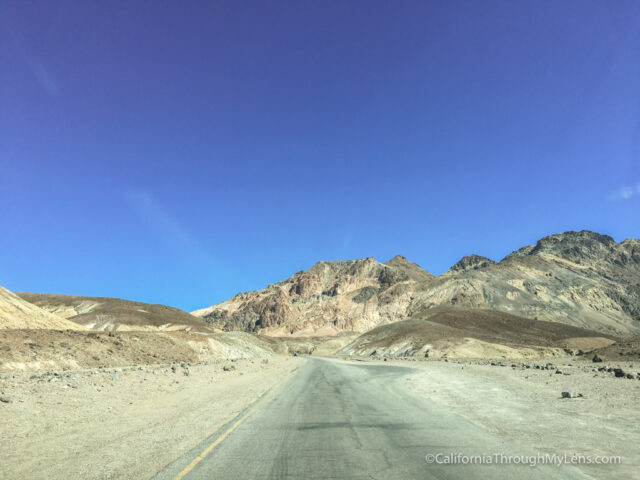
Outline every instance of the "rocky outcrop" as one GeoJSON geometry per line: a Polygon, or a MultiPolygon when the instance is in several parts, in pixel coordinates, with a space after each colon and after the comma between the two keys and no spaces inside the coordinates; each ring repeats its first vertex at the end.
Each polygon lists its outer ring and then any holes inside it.
{"type": "Polygon", "coordinates": [[[587,231],[557,234],[542,238],[536,244],[523,247],[498,262],[476,255],[465,256],[443,275],[437,278],[400,255],[383,264],[372,258],[348,261],[319,262],[307,271],[298,272],[293,277],[262,290],[238,295],[228,301],[193,313],[214,326],[228,330],[240,330],[277,335],[334,335],[343,332],[363,332],[378,326],[412,317],[431,310],[472,309],[501,311],[527,318],[558,322],[615,335],[640,333],[640,240],[630,239],[618,243],[609,236],[587,231]]]}
{"type": "Polygon", "coordinates": [[[193,313],[213,326],[227,330],[241,330],[267,333],[271,335],[333,335],[343,332],[363,332],[377,325],[402,319],[406,313],[415,284],[433,281],[433,275],[398,255],[383,265],[373,258],[345,261],[325,261],[316,263],[309,271],[301,271],[285,281],[274,284],[263,290],[241,294],[225,302],[193,313]]]}

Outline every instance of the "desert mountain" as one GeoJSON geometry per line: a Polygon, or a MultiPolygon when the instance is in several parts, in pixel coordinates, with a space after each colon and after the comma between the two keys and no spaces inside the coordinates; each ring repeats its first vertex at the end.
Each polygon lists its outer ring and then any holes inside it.
{"type": "Polygon", "coordinates": [[[40,329],[63,330],[71,329],[74,330],[86,330],[82,326],[42,309],[37,306],[32,304],[6,289],[0,286],[0,329],[40,329]]]}
{"type": "Polygon", "coordinates": [[[488,262],[466,262],[463,268],[450,270],[426,288],[420,286],[407,312],[408,316],[434,308],[452,307],[499,310],[528,318],[553,321],[614,334],[640,333],[640,240],[630,239],[617,243],[610,237],[587,231],[563,233],[542,238],[534,245],[526,246],[514,252],[498,263],[488,262]]]}
{"type": "Polygon", "coordinates": [[[267,333],[271,335],[334,335],[344,331],[363,332],[383,323],[403,319],[416,284],[432,282],[434,276],[402,257],[398,256],[383,265],[373,258],[343,261],[323,261],[316,263],[310,270],[297,272],[293,277],[256,292],[242,293],[223,303],[192,313],[215,326],[230,330],[242,330],[267,333]]]}
{"type": "Polygon", "coordinates": [[[437,278],[400,255],[383,264],[373,258],[345,261],[319,262],[307,271],[300,271],[290,278],[258,291],[239,294],[227,301],[192,313],[212,325],[228,330],[241,330],[276,335],[330,335],[345,332],[364,332],[378,326],[406,319],[425,312],[458,309],[496,310],[531,319],[552,321],[618,335],[640,332],[640,240],[630,239],[617,243],[611,237],[587,231],[557,234],[542,238],[536,244],[521,248],[498,262],[476,255],[464,257],[443,275],[437,278]]]}
{"type": "Polygon", "coordinates": [[[131,330],[187,330],[206,331],[210,328],[202,320],[179,309],[162,305],[144,303],[114,298],[100,297],[90,297],[20,292],[18,296],[46,311],[73,323],[94,330],[116,330],[120,331],[131,330]]]}

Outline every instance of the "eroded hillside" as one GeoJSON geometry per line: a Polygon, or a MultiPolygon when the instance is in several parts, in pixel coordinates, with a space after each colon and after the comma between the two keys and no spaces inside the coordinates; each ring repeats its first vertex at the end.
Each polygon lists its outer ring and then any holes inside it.
{"type": "Polygon", "coordinates": [[[83,326],[67,320],[64,318],[49,312],[21,298],[12,292],[0,286],[0,329],[44,329],[65,330],[69,329],[76,330],[86,330],[83,326]]]}

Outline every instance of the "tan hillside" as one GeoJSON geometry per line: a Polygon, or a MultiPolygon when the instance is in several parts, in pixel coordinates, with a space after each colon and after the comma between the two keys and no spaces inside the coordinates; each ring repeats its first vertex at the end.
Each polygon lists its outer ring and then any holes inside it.
{"type": "Polygon", "coordinates": [[[378,327],[360,336],[341,350],[341,354],[364,356],[399,357],[502,358],[529,358],[566,355],[567,351],[577,353],[581,350],[585,352],[614,344],[615,338],[597,332],[554,322],[547,322],[523,318],[501,312],[482,310],[453,310],[449,311],[429,313],[416,318],[378,327]]]}
{"type": "Polygon", "coordinates": [[[69,329],[78,330],[85,330],[84,327],[75,323],[53,314],[38,307],[21,298],[17,295],[0,286],[0,329],[42,329],[65,330],[69,329]]]}
{"type": "Polygon", "coordinates": [[[498,262],[476,255],[464,257],[442,276],[435,277],[400,255],[383,264],[372,258],[347,261],[319,262],[307,271],[298,272],[293,277],[258,291],[239,294],[228,301],[192,313],[211,325],[228,330],[240,330],[271,335],[333,335],[345,332],[364,332],[377,326],[406,319],[423,312],[454,308],[493,310],[506,312],[522,317],[564,323],[615,335],[640,334],[640,240],[630,239],[617,243],[610,237],[587,231],[551,235],[520,249],[498,262]]]}
{"type": "Polygon", "coordinates": [[[145,330],[154,331],[158,330],[165,331],[181,330],[206,331],[211,329],[200,319],[181,310],[163,305],[150,304],[114,298],[100,297],[91,297],[21,292],[16,295],[46,311],[93,330],[106,331],[145,330]]]}

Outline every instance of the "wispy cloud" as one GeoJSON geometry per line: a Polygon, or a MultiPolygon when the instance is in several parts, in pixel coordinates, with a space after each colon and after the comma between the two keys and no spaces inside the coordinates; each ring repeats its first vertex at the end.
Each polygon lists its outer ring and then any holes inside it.
{"type": "Polygon", "coordinates": [[[60,89],[58,84],[50,73],[41,62],[32,57],[28,57],[25,53],[25,60],[30,69],[39,83],[47,94],[54,97],[60,95],[60,89]]]}
{"type": "Polygon", "coordinates": [[[640,182],[638,182],[634,185],[625,185],[610,193],[607,198],[610,201],[618,201],[627,200],[635,196],[640,196],[640,182]]]}
{"type": "Polygon", "coordinates": [[[199,263],[206,262],[210,265],[215,259],[188,230],[175,218],[164,209],[149,191],[139,190],[129,190],[125,194],[134,211],[140,218],[154,233],[157,239],[177,255],[190,262],[199,263]]]}

